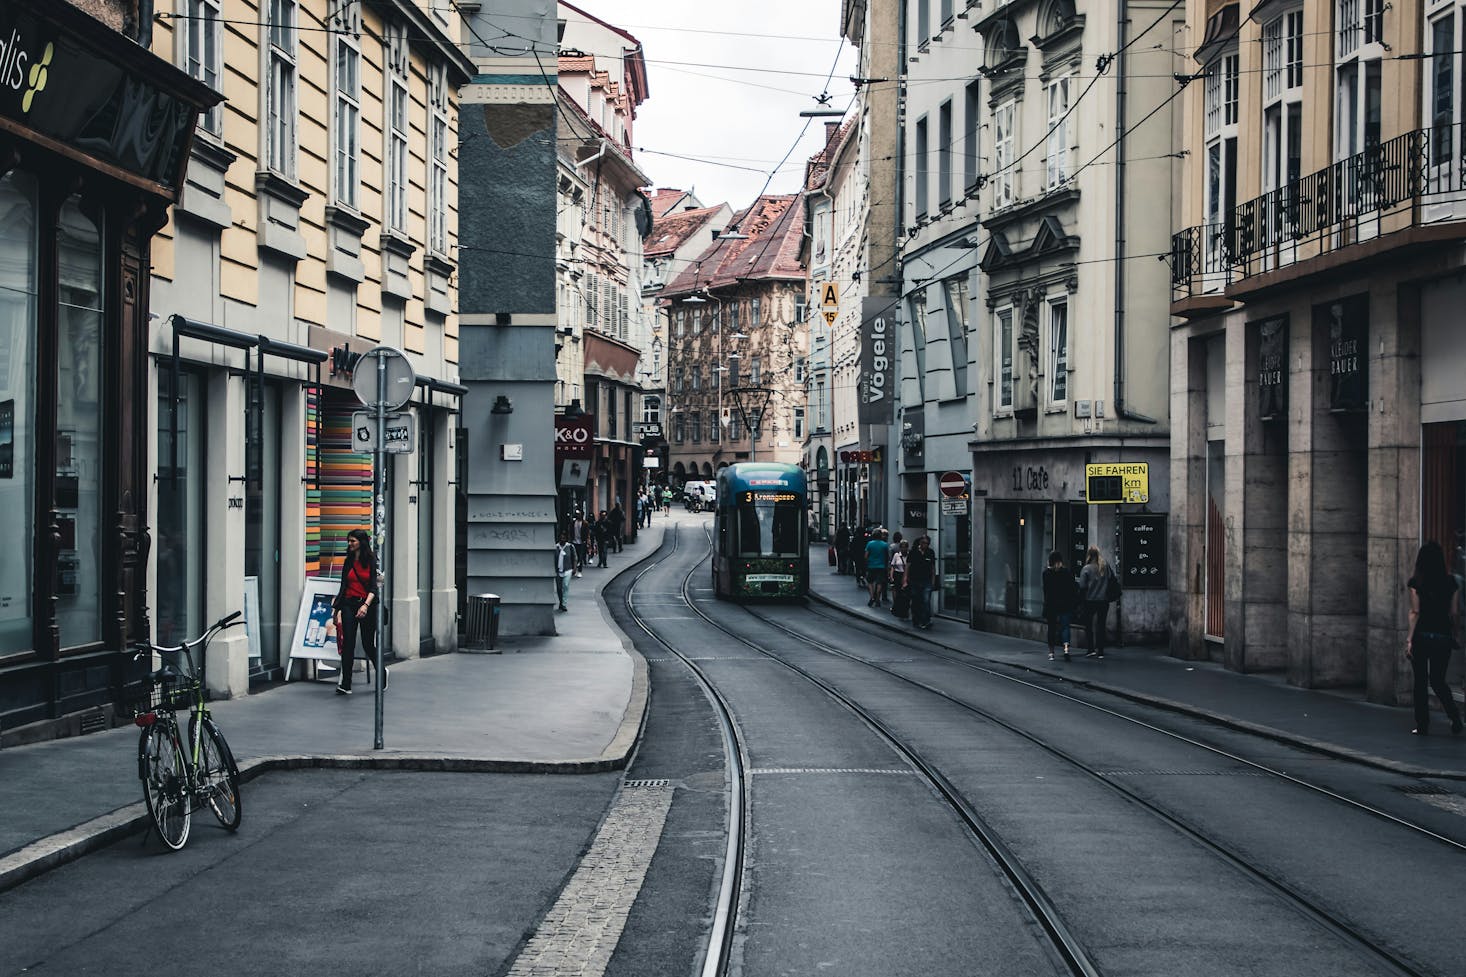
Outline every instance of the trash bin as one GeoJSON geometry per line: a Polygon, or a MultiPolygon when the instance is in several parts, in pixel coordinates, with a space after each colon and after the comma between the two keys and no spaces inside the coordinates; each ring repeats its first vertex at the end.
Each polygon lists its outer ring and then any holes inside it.
{"type": "Polygon", "coordinates": [[[497,640],[501,599],[499,595],[487,593],[472,595],[468,598],[467,621],[465,643],[467,647],[494,649],[497,640]]]}

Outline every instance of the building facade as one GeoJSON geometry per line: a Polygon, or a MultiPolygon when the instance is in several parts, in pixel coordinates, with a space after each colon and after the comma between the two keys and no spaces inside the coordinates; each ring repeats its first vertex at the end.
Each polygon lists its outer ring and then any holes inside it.
{"type": "MultiPolygon", "coordinates": [[[[1178,38],[1184,37],[1184,12],[1168,3],[1136,0],[1082,10],[1065,0],[968,13],[982,44],[981,70],[926,117],[930,163],[917,176],[911,213],[978,205],[981,231],[945,239],[951,256],[936,251],[904,266],[911,333],[938,402],[963,390],[974,406],[971,443],[972,617],[974,627],[1030,637],[1042,634],[1042,570],[1055,549],[1076,572],[1089,546],[1099,549],[1125,585],[1110,628],[1126,641],[1160,641],[1166,631],[1166,575],[1152,571],[1169,513],[1165,267],[1158,257],[1168,251],[1169,197],[1154,190],[1171,185],[1178,161],[1172,70],[1178,38]],[[1130,494],[1125,504],[1104,504],[1087,494],[1087,464],[1147,466],[1149,494],[1130,494]],[[973,273],[955,276],[965,247],[977,261],[973,273]]],[[[932,51],[961,22],[933,24],[932,51]]],[[[920,159],[922,132],[907,113],[920,159]]]]}
{"type": "Polygon", "coordinates": [[[1187,157],[1179,194],[1184,203],[1171,253],[1175,323],[1171,334],[1172,500],[1170,638],[1172,653],[1244,671],[1276,671],[1301,687],[1361,686],[1375,702],[1402,702],[1409,697],[1409,667],[1401,654],[1407,632],[1408,580],[1421,542],[1439,541],[1457,575],[1464,570],[1466,399],[1460,319],[1466,214],[1462,193],[1462,32],[1466,9],[1455,0],[1393,5],[1332,0],[1239,4],[1197,1],[1186,10],[1195,29],[1191,66],[1200,79],[1183,94],[1187,157]]]}
{"type": "Polygon", "coordinates": [[[458,50],[458,16],[411,0],[328,4],[301,0],[271,0],[264,25],[243,31],[226,26],[246,13],[226,3],[182,3],[154,36],[154,49],[211,85],[227,83],[231,97],[203,117],[180,200],[158,241],[153,260],[149,443],[159,480],[153,508],[157,638],[168,643],[195,636],[216,618],[248,605],[253,621],[211,643],[205,676],[211,694],[228,696],[286,674],[306,580],[338,573],[350,529],[372,529],[372,457],[354,444],[352,414],[363,407],[350,385],[360,354],[379,344],[403,350],[419,381],[406,409],[416,425],[414,450],[387,461],[385,506],[390,519],[383,569],[388,653],[404,659],[457,647],[454,472],[457,432],[457,160],[449,150],[456,141],[459,87],[472,77],[472,66],[458,50]],[[315,19],[331,24],[329,32],[299,29],[315,19]]]}
{"type": "Polygon", "coordinates": [[[641,189],[651,182],[631,159],[636,108],[648,97],[646,68],[639,40],[630,34],[564,3],[559,6],[566,24],[558,63],[560,122],[557,138],[557,295],[559,314],[556,347],[556,411],[562,415],[578,412],[589,416],[595,442],[589,465],[564,467],[558,472],[561,516],[577,509],[594,514],[628,502],[643,482],[643,447],[636,427],[642,412],[643,383],[648,380],[653,331],[642,304],[643,241],[653,228],[651,204],[641,189]]]}
{"type": "Polygon", "coordinates": [[[149,552],[156,540],[149,452],[150,411],[148,342],[149,276],[157,234],[179,197],[197,121],[221,96],[148,50],[153,21],[137,21],[130,3],[95,3],[85,11],[61,0],[14,0],[0,9],[5,76],[19,81],[0,85],[0,500],[0,533],[11,549],[0,571],[0,745],[104,728],[120,716],[126,697],[139,691],[148,666],[132,662],[129,643],[151,637],[154,605],[148,582],[149,552]]]}
{"type": "Polygon", "coordinates": [[[807,355],[802,319],[807,277],[799,258],[803,203],[798,195],[764,195],[746,210],[736,213],[727,232],[663,289],[670,319],[667,401],[669,408],[669,474],[674,486],[692,479],[712,479],[719,468],[738,461],[759,460],[798,464],[802,457],[806,418],[803,372],[807,355]]]}

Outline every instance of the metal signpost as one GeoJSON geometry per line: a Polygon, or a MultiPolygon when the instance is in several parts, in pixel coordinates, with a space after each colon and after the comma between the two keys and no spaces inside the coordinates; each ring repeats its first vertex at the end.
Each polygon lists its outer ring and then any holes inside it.
{"type": "MultiPolygon", "coordinates": [[[[386,455],[411,451],[412,424],[393,423],[402,416],[394,414],[411,399],[416,381],[415,373],[401,350],[379,345],[362,355],[353,374],[353,388],[362,404],[371,409],[353,414],[353,445],[359,449],[369,446],[373,454],[373,538],[377,546],[378,565],[384,577],[388,559],[389,514],[384,494],[386,455]],[[362,437],[362,430],[368,431],[367,438],[362,437]]],[[[374,749],[383,749],[385,616],[384,601],[379,594],[375,648],[376,665],[374,749]]]]}

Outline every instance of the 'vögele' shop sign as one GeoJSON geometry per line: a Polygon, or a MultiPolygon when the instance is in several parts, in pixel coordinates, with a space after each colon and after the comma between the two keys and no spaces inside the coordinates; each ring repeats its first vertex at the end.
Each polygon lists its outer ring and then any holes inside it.
{"type": "Polygon", "coordinates": [[[159,88],[86,45],[84,41],[21,3],[8,0],[0,5],[0,126],[28,130],[96,159],[172,189],[197,108],[159,88]]]}

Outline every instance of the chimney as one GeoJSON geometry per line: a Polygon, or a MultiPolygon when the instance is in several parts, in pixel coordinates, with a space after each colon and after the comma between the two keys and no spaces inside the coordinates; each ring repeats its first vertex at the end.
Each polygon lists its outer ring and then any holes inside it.
{"type": "Polygon", "coordinates": [[[830,120],[825,122],[826,134],[826,145],[829,145],[838,131],[840,125],[839,121],[830,120]]]}

